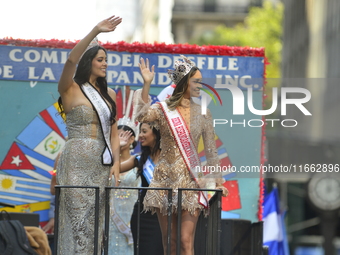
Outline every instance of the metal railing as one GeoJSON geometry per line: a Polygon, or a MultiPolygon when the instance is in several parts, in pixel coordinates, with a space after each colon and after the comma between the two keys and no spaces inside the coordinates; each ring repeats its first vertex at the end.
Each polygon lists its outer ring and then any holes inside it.
{"type": "Polygon", "coordinates": [[[97,255],[98,249],[98,241],[99,214],[99,187],[97,186],[55,186],[55,217],[54,236],[55,240],[54,241],[54,254],[58,254],[58,247],[59,247],[58,243],[59,223],[59,205],[60,189],[62,188],[83,189],[94,189],[95,191],[95,213],[94,218],[95,216],[94,237],[94,254],[97,255]]]}
{"type": "MultiPolygon", "coordinates": [[[[137,190],[139,191],[144,190],[164,190],[168,191],[168,223],[167,254],[171,255],[170,254],[171,242],[170,236],[171,238],[171,220],[172,198],[172,189],[168,188],[162,188],[136,187],[105,187],[105,192],[106,200],[105,207],[106,205],[105,212],[105,227],[104,231],[105,235],[104,246],[104,255],[108,255],[109,233],[109,229],[110,199],[110,191],[113,189],[120,189],[137,190]]],[[[135,255],[139,255],[139,251],[140,223],[140,213],[138,213],[137,216],[137,254],[135,255]]],[[[138,203],[138,210],[136,211],[140,212],[141,205],[142,204],[138,203]]],[[[138,200],[136,201],[140,201],[141,192],[138,192],[138,200]]]]}
{"type": "MultiPolygon", "coordinates": [[[[177,210],[178,220],[177,235],[176,254],[180,255],[181,225],[182,205],[181,201],[183,191],[208,191],[215,192],[215,194],[210,201],[209,214],[208,218],[203,223],[205,229],[206,227],[206,234],[204,237],[204,243],[199,244],[204,248],[194,253],[197,254],[220,255],[221,227],[221,199],[222,191],[214,189],[198,189],[178,188],[178,205],[177,210]]],[[[168,188],[131,187],[105,187],[105,213],[104,236],[104,255],[108,255],[108,249],[110,237],[109,235],[110,209],[110,198],[111,190],[115,189],[138,190],[138,191],[145,190],[164,190],[168,191],[168,210],[167,218],[168,216],[167,239],[167,254],[171,255],[171,232],[172,210],[173,203],[172,202],[172,189],[168,188]]],[[[95,215],[94,238],[94,255],[98,255],[98,239],[99,235],[98,231],[99,223],[99,187],[95,186],[63,186],[57,185],[55,188],[56,207],[55,208],[54,247],[54,255],[58,254],[59,215],[60,193],[61,189],[80,189],[78,188],[87,189],[95,189],[95,215]]],[[[137,214],[137,255],[139,255],[140,219],[140,213],[137,214]]],[[[138,192],[138,212],[140,212],[141,205],[140,200],[141,192],[138,192]]]]}
{"type": "MultiPolygon", "coordinates": [[[[210,210],[207,224],[208,226],[208,232],[206,236],[208,237],[205,243],[207,244],[205,254],[218,255],[220,254],[220,246],[221,224],[221,196],[222,192],[221,190],[203,189],[178,188],[178,204],[177,211],[178,217],[177,232],[177,236],[176,255],[180,255],[181,227],[182,203],[179,202],[182,200],[182,191],[215,191],[217,195],[213,197],[210,204],[210,210]],[[214,225],[216,227],[214,232],[214,225]],[[214,224],[214,219],[216,220],[214,224]]],[[[197,252],[194,253],[197,254],[197,252]]]]}

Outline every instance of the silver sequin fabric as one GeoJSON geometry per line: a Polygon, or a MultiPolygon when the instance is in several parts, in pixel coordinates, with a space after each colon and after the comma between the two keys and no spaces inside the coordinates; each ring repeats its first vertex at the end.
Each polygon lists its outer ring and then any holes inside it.
{"type": "MultiPolygon", "coordinates": [[[[102,246],[104,217],[104,208],[105,198],[104,187],[109,185],[109,173],[111,167],[102,165],[102,154],[105,147],[105,143],[97,115],[95,111],[90,107],[83,105],[74,108],[66,115],[66,122],[68,133],[68,139],[60,156],[57,168],[57,183],[60,185],[85,186],[100,186],[99,203],[99,222],[98,255],[102,246]]],[[[58,254],[67,255],[82,254],[80,255],[94,254],[95,199],[95,189],[62,189],[60,196],[58,248],[58,254]]]]}
{"type": "MultiPolygon", "coordinates": [[[[161,153],[158,163],[155,168],[153,179],[149,187],[163,188],[164,187],[173,189],[173,195],[172,211],[176,212],[178,204],[178,188],[199,188],[197,183],[191,176],[189,171],[177,146],[165,116],[160,106],[157,104],[150,105],[151,100],[145,104],[141,97],[141,90],[136,90],[134,101],[135,113],[135,119],[140,122],[156,122],[155,127],[159,128],[161,135],[161,153]]],[[[215,134],[212,122],[212,117],[209,110],[206,116],[200,114],[201,109],[199,105],[188,99],[183,99],[178,109],[186,124],[190,131],[191,136],[197,151],[199,141],[201,137],[203,138],[204,148],[208,166],[215,166],[220,165],[215,142],[215,134]]],[[[167,201],[168,196],[166,191],[158,190],[148,190],[144,200],[144,208],[154,213],[158,207],[163,214],[167,213],[168,202],[167,201]]],[[[203,211],[203,207],[198,201],[198,192],[188,191],[182,192],[182,209],[193,213],[198,209],[203,211]]],[[[209,212],[205,209],[205,213],[209,212]]]]}

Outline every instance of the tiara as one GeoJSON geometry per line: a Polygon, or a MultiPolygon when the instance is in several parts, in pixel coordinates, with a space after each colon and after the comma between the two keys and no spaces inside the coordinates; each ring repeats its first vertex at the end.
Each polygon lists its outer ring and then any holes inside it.
{"type": "Polygon", "coordinates": [[[193,62],[183,55],[180,55],[183,60],[184,61],[176,60],[174,64],[175,68],[174,70],[170,69],[168,70],[168,74],[171,80],[177,85],[182,78],[190,72],[190,71],[195,65],[193,62]]]}
{"type": "Polygon", "coordinates": [[[96,36],[90,43],[87,47],[86,49],[82,54],[80,58],[81,60],[82,58],[87,51],[92,48],[99,45],[99,42],[96,36]]]}
{"type": "Polygon", "coordinates": [[[136,130],[137,128],[134,122],[131,121],[131,119],[125,116],[121,118],[118,121],[117,125],[120,126],[126,126],[130,128],[134,133],[135,138],[136,136],[136,130]]]}
{"type": "Polygon", "coordinates": [[[90,49],[94,47],[99,45],[99,42],[97,37],[95,37],[90,43],[86,49],[85,52],[90,49]]]}

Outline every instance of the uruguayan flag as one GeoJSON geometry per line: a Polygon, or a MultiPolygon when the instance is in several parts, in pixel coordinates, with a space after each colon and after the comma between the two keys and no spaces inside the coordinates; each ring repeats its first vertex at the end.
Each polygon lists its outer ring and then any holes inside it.
{"type": "Polygon", "coordinates": [[[51,198],[50,189],[50,182],[43,181],[30,179],[14,176],[2,174],[0,176],[0,201],[6,203],[17,205],[29,204],[47,201],[51,198]]]}
{"type": "Polygon", "coordinates": [[[286,236],[284,222],[283,217],[280,212],[279,199],[278,190],[275,186],[272,191],[265,197],[263,205],[264,209],[263,216],[264,227],[263,232],[263,244],[269,247],[269,255],[289,255],[289,251],[288,249],[286,236]]]}

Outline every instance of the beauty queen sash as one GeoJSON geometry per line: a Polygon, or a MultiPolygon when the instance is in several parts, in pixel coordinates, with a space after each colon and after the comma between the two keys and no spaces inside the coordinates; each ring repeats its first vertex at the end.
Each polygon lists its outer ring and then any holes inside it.
{"type": "MultiPolygon", "coordinates": [[[[150,159],[150,155],[145,163],[144,162],[143,169],[143,175],[148,183],[149,184],[150,184],[152,179],[153,179],[153,174],[155,165],[151,158],[150,159]]],[[[140,156],[138,156],[135,158],[139,161],[140,160],[140,156]]]]}
{"type": "MultiPolygon", "coordinates": [[[[205,176],[201,171],[201,165],[199,157],[191,137],[189,130],[188,130],[184,121],[179,113],[177,109],[172,111],[168,107],[165,101],[161,102],[158,102],[167,120],[178,147],[181,153],[183,159],[192,177],[193,177],[197,184],[200,184],[199,180],[205,176]],[[198,167],[198,171],[196,171],[198,167]]],[[[208,197],[207,192],[203,191],[199,191],[198,199],[200,204],[207,208],[208,206],[208,197]]]]}
{"type": "Polygon", "coordinates": [[[98,91],[89,83],[85,83],[80,86],[82,90],[85,95],[89,100],[93,106],[97,114],[100,121],[100,125],[103,133],[106,145],[106,146],[102,154],[102,164],[105,165],[113,165],[113,159],[110,141],[111,128],[110,121],[111,111],[105,100],[102,97],[98,91]]]}
{"type": "Polygon", "coordinates": [[[155,165],[150,157],[149,156],[143,167],[143,174],[146,179],[148,183],[149,185],[153,177],[153,173],[155,165]]]}
{"type": "Polygon", "coordinates": [[[110,205],[111,211],[111,218],[114,223],[119,231],[123,234],[124,234],[127,239],[128,246],[129,245],[133,244],[133,238],[130,226],[127,225],[120,217],[117,213],[116,214],[115,207],[116,205],[114,205],[111,200],[111,207],[110,205]]]}

